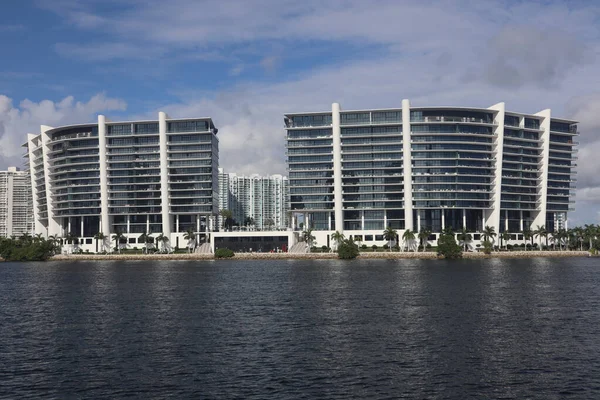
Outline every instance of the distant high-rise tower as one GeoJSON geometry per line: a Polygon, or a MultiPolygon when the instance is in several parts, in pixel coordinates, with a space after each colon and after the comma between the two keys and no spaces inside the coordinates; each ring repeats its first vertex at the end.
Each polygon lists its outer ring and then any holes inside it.
{"type": "MultiPolygon", "coordinates": [[[[226,173],[220,168],[219,175],[220,193],[219,191],[220,210],[228,209],[232,212],[232,217],[236,224],[243,226],[248,218],[252,218],[254,227],[261,230],[272,229],[283,229],[288,227],[289,193],[288,178],[282,175],[262,176],[257,175],[241,176],[234,173],[226,173]]],[[[221,227],[224,221],[220,217],[221,227]]]]}
{"type": "Polygon", "coordinates": [[[15,167],[9,167],[7,171],[0,171],[0,237],[9,237],[12,235],[19,236],[25,233],[33,234],[33,217],[30,176],[28,171],[20,171],[15,167]]]}

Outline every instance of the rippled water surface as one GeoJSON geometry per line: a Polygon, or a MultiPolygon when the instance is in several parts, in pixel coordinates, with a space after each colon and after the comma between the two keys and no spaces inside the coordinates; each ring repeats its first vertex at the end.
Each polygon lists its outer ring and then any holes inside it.
{"type": "Polygon", "coordinates": [[[434,260],[291,261],[153,262],[0,263],[0,398],[93,398],[233,398],[248,399],[335,398],[520,399],[600,398],[600,259],[559,259],[438,261],[434,260]]]}

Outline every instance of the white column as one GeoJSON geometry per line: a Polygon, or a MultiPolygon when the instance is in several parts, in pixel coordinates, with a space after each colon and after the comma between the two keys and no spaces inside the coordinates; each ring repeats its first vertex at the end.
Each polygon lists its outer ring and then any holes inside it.
{"type": "Polygon", "coordinates": [[[174,217],[176,217],[176,232],[178,233],[180,232],[179,225],[180,221],[179,220],[179,214],[178,214],[174,217]]]}
{"type": "Polygon", "coordinates": [[[520,231],[523,231],[524,229],[523,215],[523,211],[521,209],[520,214],[520,231]]]}
{"type": "Polygon", "coordinates": [[[106,118],[102,115],[98,115],[98,138],[99,146],[100,188],[101,210],[101,214],[100,218],[101,222],[101,230],[104,235],[109,236],[111,232],[110,226],[109,213],[108,181],[106,146],[107,142],[106,138],[107,134],[106,123],[106,118]]]}
{"type": "Polygon", "coordinates": [[[445,228],[445,216],[444,209],[442,209],[441,212],[441,229],[444,230],[445,228]]]}
{"type": "Polygon", "coordinates": [[[52,197],[53,191],[53,186],[49,175],[50,165],[50,158],[49,153],[52,145],[48,131],[54,128],[42,125],[41,128],[41,136],[43,156],[44,171],[46,186],[46,196],[48,220],[48,236],[56,235],[63,236],[62,227],[54,213],[53,201],[52,197]]]}
{"type": "Polygon", "coordinates": [[[131,233],[130,232],[130,216],[129,214],[125,217],[127,217],[126,222],[127,226],[126,224],[127,234],[131,233]]]}
{"type": "Polygon", "coordinates": [[[67,233],[69,233],[70,234],[72,230],[71,229],[71,217],[68,217],[67,233]]]}
{"type": "Polygon", "coordinates": [[[196,215],[196,232],[199,232],[200,230],[200,215],[196,215]]]}
{"type": "Polygon", "coordinates": [[[341,137],[341,128],[340,105],[337,103],[332,103],[332,127],[333,149],[334,182],[334,201],[335,223],[335,230],[343,234],[344,223],[343,219],[342,168],[341,137]]]}
{"type": "Polygon", "coordinates": [[[411,136],[410,113],[410,104],[409,100],[405,99],[402,102],[402,115],[403,165],[404,189],[405,230],[406,229],[414,230],[413,216],[412,193],[412,172],[411,149],[411,136]]]}
{"type": "Polygon", "coordinates": [[[545,226],[546,222],[547,202],[548,174],[550,143],[550,130],[551,110],[547,109],[535,114],[535,115],[544,118],[540,123],[540,128],[543,132],[541,133],[542,145],[542,164],[541,164],[539,177],[540,177],[538,197],[540,199],[540,203],[537,216],[534,219],[532,225],[532,229],[536,229],[539,226],[545,226]]]}
{"type": "Polygon", "coordinates": [[[332,222],[331,213],[328,213],[328,230],[332,230],[332,222]]]}
{"type": "Polygon", "coordinates": [[[505,210],[505,231],[508,232],[509,228],[508,214],[508,210],[505,210]]]}
{"type": "Polygon", "coordinates": [[[34,150],[36,150],[38,141],[35,139],[39,136],[32,134],[28,134],[28,152],[30,167],[30,178],[32,190],[33,215],[34,221],[34,234],[44,234],[47,238],[48,233],[44,226],[41,222],[39,213],[38,196],[38,192],[36,184],[36,180],[35,175],[36,175],[35,168],[38,160],[34,154],[34,150]]]}
{"type": "Polygon", "coordinates": [[[417,232],[420,232],[421,230],[421,219],[420,214],[421,213],[417,212],[417,232]]]}
{"type": "Polygon", "coordinates": [[[83,238],[84,236],[84,216],[81,216],[81,221],[80,225],[81,229],[80,233],[81,232],[80,236],[83,238]]]}
{"type": "Polygon", "coordinates": [[[492,208],[488,210],[484,210],[484,215],[486,219],[484,223],[484,227],[487,225],[494,228],[498,234],[500,231],[501,188],[502,176],[503,150],[504,130],[505,108],[505,103],[499,103],[487,108],[495,112],[494,117],[495,128],[494,131],[494,139],[495,151],[492,156],[494,159],[495,172],[494,185],[494,189],[492,208]]]}
{"type": "Polygon", "coordinates": [[[167,115],[163,112],[159,112],[159,133],[160,155],[161,188],[162,225],[162,233],[171,241],[170,207],[169,202],[168,167],[168,152],[167,121],[166,123],[167,115]]]}
{"type": "Polygon", "coordinates": [[[149,233],[150,231],[150,217],[151,216],[147,215],[146,224],[146,231],[144,232],[149,233]]]}
{"type": "Polygon", "coordinates": [[[462,221],[463,229],[466,229],[466,209],[463,209],[462,212],[462,221]]]}
{"type": "Polygon", "coordinates": [[[361,230],[365,231],[365,225],[364,210],[361,210],[361,230]]]}

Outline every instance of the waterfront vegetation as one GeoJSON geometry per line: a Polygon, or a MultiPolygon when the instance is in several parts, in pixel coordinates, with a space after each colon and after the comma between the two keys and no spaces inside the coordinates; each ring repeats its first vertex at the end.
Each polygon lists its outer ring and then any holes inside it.
{"type": "Polygon", "coordinates": [[[28,234],[24,234],[20,237],[0,238],[0,257],[7,261],[45,261],[57,252],[58,244],[54,239],[45,239],[40,235],[32,236],[28,234]]]}
{"type": "Polygon", "coordinates": [[[234,257],[235,253],[231,250],[227,248],[220,248],[216,250],[214,254],[215,258],[230,258],[234,257]]]}
{"type": "MultiPolygon", "coordinates": [[[[442,233],[434,237],[432,232],[427,226],[418,231],[405,230],[400,238],[397,231],[389,226],[381,233],[387,243],[382,246],[362,244],[362,236],[346,237],[341,233],[336,231],[330,236],[333,249],[325,245],[318,247],[314,246],[315,238],[311,229],[301,232],[301,239],[308,244],[311,253],[326,253],[337,252],[340,259],[354,259],[361,253],[392,252],[435,252],[439,257],[460,258],[463,252],[480,252],[486,254],[497,252],[557,251],[587,251],[594,255],[598,254],[600,247],[600,225],[589,224],[584,226],[550,232],[543,225],[517,232],[495,232],[493,227],[487,226],[480,232],[470,232],[465,229],[455,233],[449,228],[444,229],[442,233]],[[523,239],[516,244],[514,238],[519,233],[523,239]],[[476,237],[480,242],[472,244],[476,237]]],[[[26,233],[20,237],[0,238],[0,257],[5,260],[20,261],[46,260],[52,256],[63,252],[65,246],[68,246],[66,252],[70,254],[95,254],[86,249],[85,253],[79,245],[82,240],[69,232],[62,237],[54,235],[45,239],[40,235],[32,236],[26,233]]],[[[186,232],[185,238],[189,245],[182,249],[168,247],[168,237],[162,234],[153,237],[148,233],[139,234],[138,241],[146,242],[139,247],[127,248],[127,236],[117,231],[111,236],[98,232],[94,237],[96,254],[107,254],[111,252],[126,255],[144,254],[165,252],[179,254],[192,252],[192,247],[196,244],[193,232],[186,232]],[[110,241],[114,242],[114,247],[110,246],[110,241]]],[[[229,254],[235,254],[230,249],[224,249],[229,254]]]]}

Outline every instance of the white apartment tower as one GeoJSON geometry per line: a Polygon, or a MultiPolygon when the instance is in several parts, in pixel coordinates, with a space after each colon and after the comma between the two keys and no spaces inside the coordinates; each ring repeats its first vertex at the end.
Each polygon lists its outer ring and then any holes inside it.
{"type": "Polygon", "coordinates": [[[33,192],[33,205],[35,220],[35,232],[47,236],[56,235],[63,238],[67,233],[82,239],[84,245],[93,245],[93,236],[100,232],[108,236],[118,232],[124,234],[128,245],[136,246],[138,237],[143,233],[167,236],[171,247],[186,246],[183,236],[185,231],[192,230],[200,242],[207,239],[214,226],[218,207],[218,147],[217,130],[210,118],[170,119],[164,112],[160,112],[157,120],[111,122],[100,114],[97,123],[56,127],[42,126],[40,135],[28,134],[27,146],[33,192]]]}
{"type": "Polygon", "coordinates": [[[33,222],[32,209],[31,186],[30,179],[28,171],[20,171],[15,167],[10,167],[5,171],[0,171],[0,237],[20,236],[25,233],[33,234],[33,222]]]}
{"type": "Polygon", "coordinates": [[[318,245],[328,244],[330,232],[338,231],[350,235],[360,235],[363,242],[380,241],[382,232],[387,226],[397,229],[401,238],[404,230],[420,231],[423,227],[437,234],[449,226],[456,232],[464,228],[471,232],[481,232],[486,225],[498,232],[516,233],[542,225],[551,232],[562,226],[574,202],[577,126],[575,121],[553,117],[549,108],[534,114],[507,111],[503,102],[487,108],[459,107],[412,107],[408,100],[402,100],[401,107],[388,109],[345,111],[335,102],[329,111],[286,114],[284,120],[287,133],[287,149],[290,186],[290,205],[294,216],[302,215],[306,227],[314,229],[318,245]]]}

